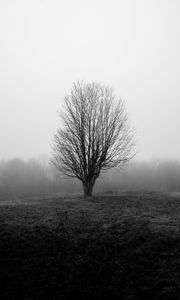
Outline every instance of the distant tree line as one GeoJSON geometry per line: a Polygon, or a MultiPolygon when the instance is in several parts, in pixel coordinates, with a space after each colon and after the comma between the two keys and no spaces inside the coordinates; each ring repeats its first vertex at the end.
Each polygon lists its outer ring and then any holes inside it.
{"type": "MultiPolygon", "coordinates": [[[[21,159],[13,159],[9,160],[0,160],[0,194],[27,194],[50,193],[81,193],[81,185],[78,180],[70,178],[61,177],[53,166],[47,161],[42,162],[41,160],[33,159],[25,161],[21,159]]],[[[130,190],[143,190],[176,191],[180,191],[180,160],[162,160],[147,162],[148,161],[140,162],[131,162],[125,169],[120,171],[114,170],[110,170],[106,173],[101,175],[97,181],[97,184],[95,188],[95,192],[114,192],[130,190]]]]}
{"type": "Polygon", "coordinates": [[[37,159],[32,159],[25,161],[24,160],[15,158],[16,159],[5,160],[7,161],[1,160],[0,163],[0,194],[28,194],[47,193],[64,192],[69,190],[69,192],[75,192],[77,188],[76,187],[76,183],[70,186],[66,179],[63,183],[61,178],[54,168],[47,162],[43,162],[37,159]]]}
{"type": "Polygon", "coordinates": [[[98,187],[100,190],[106,188],[106,190],[118,191],[129,190],[149,190],[171,192],[175,191],[180,192],[180,161],[173,159],[169,159],[167,160],[145,161],[135,161],[129,164],[125,169],[120,172],[116,171],[117,170],[110,171],[106,174],[100,179],[98,187]]]}

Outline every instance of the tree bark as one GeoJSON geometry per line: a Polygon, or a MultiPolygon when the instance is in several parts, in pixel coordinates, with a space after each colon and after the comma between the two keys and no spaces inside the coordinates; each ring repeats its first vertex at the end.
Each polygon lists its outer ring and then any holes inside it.
{"type": "Polygon", "coordinates": [[[84,197],[91,197],[92,195],[94,184],[92,183],[82,183],[84,192],[84,197]]]}

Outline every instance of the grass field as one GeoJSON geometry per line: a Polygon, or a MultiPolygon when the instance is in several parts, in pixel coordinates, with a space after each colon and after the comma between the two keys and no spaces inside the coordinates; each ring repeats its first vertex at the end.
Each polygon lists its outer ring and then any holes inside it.
{"type": "Polygon", "coordinates": [[[75,295],[80,299],[151,299],[180,299],[180,193],[130,192],[117,195],[99,195],[86,201],[81,197],[52,195],[28,197],[15,197],[6,196],[0,198],[0,299],[75,299],[75,295]]]}

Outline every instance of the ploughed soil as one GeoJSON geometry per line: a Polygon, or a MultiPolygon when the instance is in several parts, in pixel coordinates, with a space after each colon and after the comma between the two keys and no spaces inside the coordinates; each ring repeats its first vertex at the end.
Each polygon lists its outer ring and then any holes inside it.
{"type": "Polygon", "coordinates": [[[29,197],[17,197],[5,196],[0,198],[0,299],[76,299],[140,299],[146,300],[151,299],[180,299],[180,194],[176,193],[141,192],[130,192],[117,195],[98,195],[91,199],[86,199],[76,196],[70,196],[49,195],[29,197]]]}

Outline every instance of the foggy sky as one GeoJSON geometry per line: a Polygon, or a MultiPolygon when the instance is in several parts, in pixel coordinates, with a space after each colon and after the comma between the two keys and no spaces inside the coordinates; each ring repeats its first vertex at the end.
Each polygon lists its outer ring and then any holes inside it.
{"type": "Polygon", "coordinates": [[[50,154],[50,146],[53,134],[58,126],[58,112],[61,107],[63,98],[70,90],[72,84],[78,80],[91,81],[97,81],[113,86],[117,96],[125,99],[127,109],[130,115],[131,123],[136,132],[138,158],[143,159],[157,157],[171,157],[180,158],[180,44],[180,0],[89,0],[64,0],[50,0],[46,1],[40,0],[23,1],[15,0],[0,0],[0,158],[19,157],[23,158],[36,157],[42,153],[50,154]]]}

